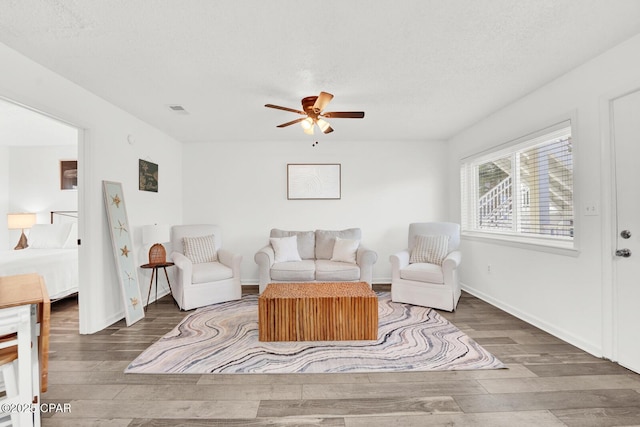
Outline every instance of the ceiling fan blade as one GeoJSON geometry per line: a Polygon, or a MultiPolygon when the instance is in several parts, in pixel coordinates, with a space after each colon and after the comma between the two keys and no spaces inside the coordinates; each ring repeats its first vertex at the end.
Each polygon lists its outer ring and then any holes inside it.
{"type": "Polygon", "coordinates": [[[365,113],[361,111],[359,112],[327,112],[322,114],[323,117],[328,118],[363,118],[365,114],[365,113]]]}
{"type": "Polygon", "coordinates": [[[317,113],[321,112],[327,106],[334,96],[332,94],[325,92],[320,92],[320,93],[313,106],[313,110],[317,113]]]}
{"type": "Polygon", "coordinates": [[[287,111],[296,113],[304,115],[308,114],[303,111],[290,108],[286,107],[279,106],[271,104],[265,104],[265,107],[277,109],[287,111]]]}
{"type": "Polygon", "coordinates": [[[278,125],[277,127],[280,128],[286,127],[300,122],[306,119],[304,118],[299,118],[294,120],[293,120],[289,122],[278,125]]]}
{"type": "Polygon", "coordinates": [[[327,134],[333,132],[333,128],[329,125],[329,123],[321,119],[318,119],[317,122],[318,126],[321,130],[323,133],[327,134]]]}

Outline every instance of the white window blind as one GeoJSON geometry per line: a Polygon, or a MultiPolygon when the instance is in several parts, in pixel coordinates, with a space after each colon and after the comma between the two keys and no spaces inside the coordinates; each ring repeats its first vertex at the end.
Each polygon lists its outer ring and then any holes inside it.
{"type": "Polygon", "coordinates": [[[565,240],[572,240],[574,228],[572,143],[570,122],[565,122],[465,160],[461,168],[462,200],[462,226],[465,231],[565,240]]]}

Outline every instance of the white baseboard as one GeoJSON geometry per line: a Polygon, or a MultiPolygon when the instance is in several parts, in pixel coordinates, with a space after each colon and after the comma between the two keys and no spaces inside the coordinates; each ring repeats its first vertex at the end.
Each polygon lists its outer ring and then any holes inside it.
{"type": "MultiPolygon", "coordinates": [[[[157,298],[158,300],[167,295],[169,295],[169,289],[160,287],[158,290],[158,296],[157,298]]],[[[150,304],[156,301],[155,293],[152,291],[150,297],[149,295],[149,300],[148,304],[150,304]]],[[[142,298],[145,298],[144,294],[142,298]]],[[[146,298],[144,302],[145,304],[146,302],[146,298]]]]}
{"type": "Polygon", "coordinates": [[[90,325],[91,329],[85,331],[81,331],[80,334],[93,334],[103,330],[115,323],[125,318],[125,311],[121,311],[117,313],[104,320],[102,323],[94,325],[90,325]]]}
{"type": "Polygon", "coordinates": [[[541,319],[528,313],[522,311],[512,306],[490,296],[461,282],[462,289],[472,295],[524,321],[545,331],[554,336],[587,352],[596,357],[603,357],[602,349],[577,337],[571,333],[541,319]]]}

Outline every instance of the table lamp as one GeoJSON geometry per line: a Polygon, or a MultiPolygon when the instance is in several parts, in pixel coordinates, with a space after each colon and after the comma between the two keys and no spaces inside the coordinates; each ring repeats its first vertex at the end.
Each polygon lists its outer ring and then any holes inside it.
{"type": "Polygon", "coordinates": [[[18,250],[28,248],[27,238],[24,233],[24,229],[28,229],[32,227],[36,222],[36,213],[12,213],[7,215],[7,221],[9,230],[17,229],[21,229],[22,233],[18,243],[14,249],[14,250],[18,250]]]}
{"type": "Polygon", "coordinates": [[[166,251],[164,247],[161,243],[164,243],[170,241],[170,227],[167,225],[161,225],[156,224],[150,225],[143,226],[143,245],[152,244],[152,245],[149,251],[149,264],[159,264],[166,263],[166,251]]]}

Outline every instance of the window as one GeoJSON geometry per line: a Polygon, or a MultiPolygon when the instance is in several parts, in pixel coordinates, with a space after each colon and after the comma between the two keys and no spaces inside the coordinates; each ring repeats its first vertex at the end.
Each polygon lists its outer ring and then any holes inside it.
{"type": "Polygon", "coordinates": [[[491,234],[496,237],[503,236],[513,238],[543,240],[550,242],[573,242],[574,228],[572,139],[570,121],[559,124],[477,156],[465,160],[461,169],[462,197],[462,231],[491,234]]]}

